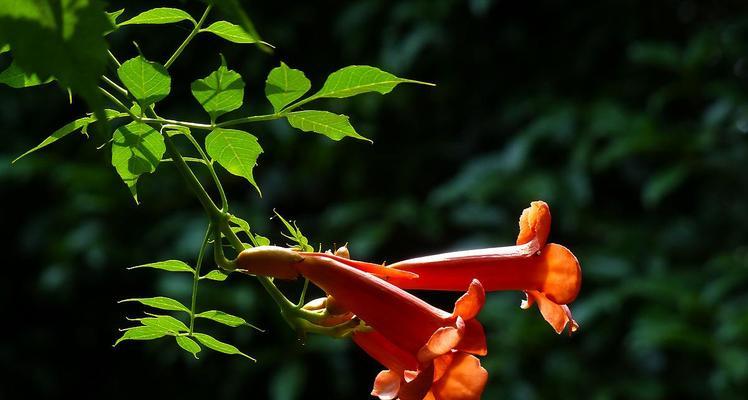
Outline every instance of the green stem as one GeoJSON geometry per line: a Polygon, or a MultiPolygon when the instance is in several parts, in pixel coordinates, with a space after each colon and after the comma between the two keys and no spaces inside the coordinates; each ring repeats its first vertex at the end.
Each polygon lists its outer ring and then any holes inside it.
{"type": "Polygon", "coordinates": [[[102,78],[106,83],[126,97],[129,95],[128,91],[124,88],[120,86],[106,76],[102,76],[102,78]]]}
{"type": "Polygon", "coordinates": [[[169,59],[168,59],[164,65],[164,67],[168,69],[176,60],[190,42],[199,31],[202,25],[205,21],[212,7],[211,5],[208,5],[198,22],[195,25],[193,29],[190,33],[175,51],[169,59]]]}
{"type": "Polygon", "coordinates": [[[211,221],[215,223],[219,222],[223,214],[217,207],[193,172],[186,163],[171,139],[168,134],[163,134],[166,149],[173,161],[176,167],[197,197],[211,221]]]}
{"type": "Polygon", "coordinates": [[[279,119],[285,117],[285,115],[278,113],[274,114],[260,115],[254,116],[244,117],[223,122],[214,125],[220,128],[254,122],[267,121],[279,119]]]}
{"type": "Polygon", "coordinates": [[[175,125],[184,126],[189,128],[207,130],[211,130],[215,128],[215,126],[210,124],[205,124],[189,122],[175,120],[163,118],[142,118],[140,122],[149,123],[168,124],[175,125]]]}
{"type": "Polygon", "coordinates": [[[99,87],[99,90],[108,98],[130,116],[134,120],[142,122],[140,117],[137,116],[125,105],[115,96],[106,90],[99,87]]]}
{"type": "Polygon", "coordinates": [[[121,67],[121,64],[113,53],[109,50],[107,52],[110,59],[115,65],[117,68],[121,67]]]}
{"type": "Polygon", "coordinates": [[[218,177],[212,162],[211,161],[200,145],[190,133],[184,134],[193,145],[200,155],[205,162],[205,166],[206,165],[218,190],[221,201],[222,206],[221,211],[225,213],[228,212],[228,203],[226,195],[221,183],[218,177]]]}
{"type": "Polygon", "coordinates": [[[212,225],[213,224],[209,223],[201,245],[197,260],[197,263],[193,279],[193,283],[192,292],[190,314],[189,335],[192,335],[194,328],[195,314],[197,294],[201,268],[206,246],[207,246],[210,233],[212,230],[212,225]]]}

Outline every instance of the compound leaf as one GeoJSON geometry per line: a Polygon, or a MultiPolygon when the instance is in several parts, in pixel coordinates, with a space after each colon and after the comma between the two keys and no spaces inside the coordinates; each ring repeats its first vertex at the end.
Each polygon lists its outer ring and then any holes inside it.
{"type": "Polygon", "coordinates": [[[194,333],[193,335],[200,343],[213,350],[227,354],[234,355],[240,355],[245,357],[253,361],[257,360],[243,353],[238,349],[234,346],[227,343],[222,342],[216,339],[209,335],[201,333],[194,333]]]}
{"type": "Polygon", "coordinates": [[[165,67],[158,63],[149,61],[141,56],[138,56],[124,62],[117,70],[117,75],[125,86],[136,99],[144,106],[152,104],[166,97],[170,92],[171,79],[165,67]]]}
{"type": "Polygon", "coordinates": [[[349,122],[349,117],[345,115],[341,115],[326,111],[309,110],[305,111],[292,112],[286,115],[287,119],[291,126],[306,132],[315,132],[326,136],[333,140],[338,141],[347,136],[362,140],[370,141],[370,140],[358,134],[349,122]]]}
{"type": "Polygon", "coordinates": [[[195,270],[187,264],[182,261],[178,260],[168,260],[164,261],[151,263],[129,267],[128,270],[136,269],[141,268],[151,268],[163,270],[173,272],[189,272],[194,274],[195,270]]]}
{"type": "Polygon", "coordinates": [[[281,62],[280,66],[271,70],[267,78],[265,88],[265,94],[267,98],[272,105],[276,113],[281,111],[284,107],[304,95],[311,87],[311,83],[302,71],[295,69],[289,68],[285,63],[281,62]]]}
{"type": "Polygon", "coordinates": [[[174,8],[163,7],[159,8],[155,8],[141,13],[134,17],[119,24],[119,26],[138,24],[167,24],[179,22],[186,20],[190,20],[194,25],[196,22],[191,15],[182,10],[174,8]]]}
{"type": "Polygon", "coordinates": [[[205,28],[201,29],[201,32],[210,32],[224,39],[234,43],[247,44],[257,43],[259,40],[240,26],[231,23],[227,21],[218,21],[205,28]]]}
{"type": "Polygon", "coordinates": [[[172,311],[181,311],[185,312],[190,313],[190,310],[178,301],[170,298],[161,296],[146,298],[134,298],[122,300],[118,303],[131,302],[138,302],[145,305],[155,308],[172,311]]]}
{"type": "Polygon", "coordinates": [[[259,156],[263,151],[256,137],[246,132],[238,130],[218,128],[212,131],[206,138],[206,149],[211,158],[216,161],[233,175],[244,177],[259,191],[260,191],[253,177],[253,170],[259,156]]]}
{"type": "Polygon", "coordinates": [[[136,184],[140,176],[145,173],[151,173],[155,171],[165,151],[164,139],[154,128],[139,122],[133,122],[114,131],[112,146],[112,164],[129,189],[137,204],[138,203],[136,184]]]}
{"type": "Polygon", "coordinates": [[[225,59],[222,57],[221,66],[214,72],[202,79],[197,80],[192,83],[191,88],[192,94],[209,114],[212,121],[221,115],[237,109],[241,107],[243,103],[244,91],[245,84],[240,74],[226,67],[225,59]]]}
{"type": "Polygon", "coordinates": [[[368,92],[377,92],[381,94],[387,94],[396,86],[401,83],[411,83],[429,85],[433,86],[434,84],[401,78],[377,68],[369,66],[361,66],[355,65],[343,68],[329,75],[321,89],[311,97],[316,98],[342,98],[349,97],[368,92]]]}
{"type": "Polygon", "coordinates": [[[151,326],[139,326],[126,330],[124,333],[115,343],[113,347],[123,341],[128,340],[151,340],[160,338],[167,335],[169,333],[167,331],[162,329],[151,326]]]}
{"type": "Polygon", "coordinates": [[[184,336],[176,336],[175,338],[178,345],[183,349],[187,351],[193,355],[197,360],[198,358],[197,353],[201,352],[201,347],[193,340],[188,337],[184,336]]]}

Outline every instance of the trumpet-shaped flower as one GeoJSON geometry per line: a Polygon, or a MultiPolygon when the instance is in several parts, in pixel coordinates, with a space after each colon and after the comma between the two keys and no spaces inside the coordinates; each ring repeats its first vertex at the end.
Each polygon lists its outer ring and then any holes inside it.
{"type": "Polygon", "coordinates": [[[417,358],[393,344],[377,331],[364,333],[355,332],[352,340],[368,354],[387,368],[379,373],[375,379],[372,394],[383,400],[389,400],[397,398],[401,400],[420,400],[424,399],[443,400],[475,400],[479,399],[487,381],[487,371],[481,367],[480,362],[476,357],[461,351],[451,351],[439,356],[426,365],[419,365],[417,358]],[[414,375],[415,368],[420,368],[421,372],[414,375]]]}
{"type": "Polygon", "coordinates": [[[267,246],[244,250],[236,260],[236,267],[247,273],[264,275],[287,279],[302,275],[333,297],[340,309],[350,311],[397,346],[414,355],[420,363],[425,363],[454,349],[481,355],[486,353],[485,336],[481,325],[475,318],[485,302],[485,293],[479,281],[472,281],[465,287],[466,293],[457,300],[453,313],[449,313],[432,306],[419,298],[375,276],[394,278],[415,278],[416,274],[384,267],[380,265],[361,262],[326,253],[297,253],[285,248],[267,246]]]}
{"type": "Polygon", "coordinates": [[[453,252],[400,261],[388,267],[413,273],[419,276],[410,279],[396,276],[383,276],[388,282],[405,289],[419,289],[461,291],[474,279],[478,279],[487,291],[508,290],[524,290],[528,299],[522,302],[522,308],[527,308],[537,301],[543,316],[559,334],[570,323],[570,332],[575,331],[578,327],[566,305],[575,299],[580,289],[581,281],[581,271],[577,259],[566,247],[556,244],[545,244],[550,230],[551,215],[548,205],[541,201],[536,201],[523,211],[519,221],[520,230],[516,245],[512,246],[453,252]]]}

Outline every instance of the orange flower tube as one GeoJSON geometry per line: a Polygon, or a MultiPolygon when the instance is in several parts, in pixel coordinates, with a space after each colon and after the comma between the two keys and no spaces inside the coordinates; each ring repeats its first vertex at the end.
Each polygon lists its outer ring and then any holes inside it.
{"type": "Polygon", "coordinates": [[[519,221],[520,230],[516,245],[512,246],[447,253],[405,260],[392,264],[389,268],[410,272],[419,275],[409,279],[393,276],[383,276],[388,282],[405,289],[416,289],[462,291],[474,279],[478,279],[487,291],[508,290],[524,290],[528,299],[521,306],[527,308],[537,301],[542,314],[558,333],[562,332],[568,322],[573,333],[578,327],[566,305],[576,298],[581,286],[581,270],[577,259],[566,247],[556,244],[545,244],[550,230],[551,215],[548,205],[541,201],[536,201],[523,211],[519,221]]]}
{"type": "Polygon", "coordinates": [[[419,362],[426,362],[453,349],[465,350],[477,354],[486,354],[485,339],[482,327],[475,319],[485,300],[485,294],[479,281],[472,282],[467,289],[467,293],[456,302],[454,312],[449,313],[432,306],[419,298],[366,272],[349,266],[332,258],[306,254],[303,262],[293,264],[297,271],[334,298],[341,308],[350,311],[393,343],[416,357],[419,362]]]}

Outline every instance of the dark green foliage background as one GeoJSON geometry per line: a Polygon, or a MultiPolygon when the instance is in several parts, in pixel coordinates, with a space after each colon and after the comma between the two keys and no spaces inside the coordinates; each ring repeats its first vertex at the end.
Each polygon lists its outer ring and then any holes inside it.
{"type": "MultiPolygon", "coordinates": [[[[224,174],[234,209],[252,223],[254,230],[281,242],[279,222],[269,220],[273,208],[296,220],[314,243],[349,243],[354,257],[387,262],[436,251],[513,243],[520,211],[533,199],[549,201],[555,218],[550,238],[575,250],[584,271],[583,289],[572,308],[582,327],[575,337],[556,336],[536,310],[519,310],[520,293],[492,294],[481,316],[488,334],[490,354],[482,361],[492,376],[484,398],[534,399],[575,397],[601,399],[740,398],[748,389],[748,9],[743,2],[651,1],[535,2],[431,0],[390,2],[367,0],[355,2],[251,2],[246,7],[264,38],[278,47],[273,56],[205,34],[198,37],[172,68],[173,94],[159,107],[162,115],[206,121],[189,91],[189,83],[210,73],[219,63],[219,50],[247,82],[246,102],[254,115],[272,110],[262,94],[266,73],[281,61],[305,71],[318,89],[327,74],[348,64],[372,64],[404,77],[436,82],[437,88],[402,86],[386,97],[374,94],[326,103],[332,111],[348,113],[359,132],[374,140],[374,145],[348,139],[337,144],[323,137],[291,130],[282,120],[248,127],[266,149],[254,174],[264,194],[263,199],[242,179],[224,174]]],[[[200,309],[219,308],[266,328],[268,333],[201,325],[259,359],[258,363],[205,351],[199,362],[165,339],[144,343],[127,342],[111,349],[125,315],[135,317],[140,307],[115,301],[127,297],[166,295],[187,301],[190,278],[156,271],[125,271],[127,266],[172,258],[194,261],[204,227],[198,204],[169,164],[139,181],[140,206],[136,206],[109,162],[110,149],[96,150],[107,138],[94,132],[88,141],[76,134],[11,167],[9,161],[85,110],[82,100],[67,106],[67,93],[52,85],[22,90],[0,87],[2,224],[6,234],[0,296],[4,326],[0,340],[1,398],[60,398],[64,395],[111,398],[365,399],[378,366],[348,342],[313,336],[303,345],[283,323],[269,299],[252,278],[232,277],[224,285],[201,283],[200,309]]],[[[130,42],[136,39],[147,57],[163,62],[188,31],[187,25],[125,28],[111,36],[114,51],[122,60],[138,54],[130,42]]],[[[110,3],[110,11],[126,5],[128,17],[153,5],[150,1],[110,3]]],[[[200,3],[160,2],[200,15],[200,3]]],[[[429,293],[428,299],[447,308],[455,296],[429,293]]]]}

